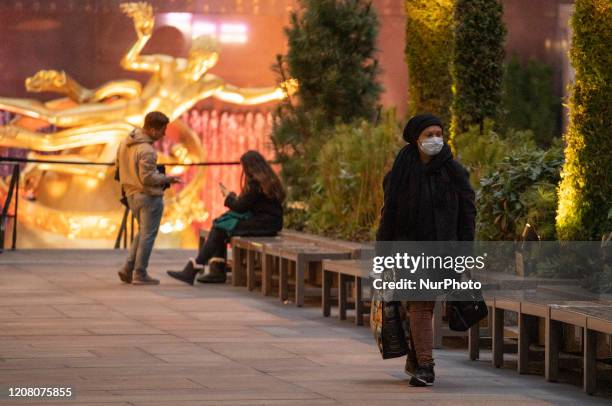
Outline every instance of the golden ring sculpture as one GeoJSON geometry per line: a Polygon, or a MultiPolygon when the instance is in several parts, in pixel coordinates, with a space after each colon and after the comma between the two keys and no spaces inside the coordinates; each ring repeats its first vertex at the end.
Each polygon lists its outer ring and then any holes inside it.
{"type": "MultiPolygon", "coordinates": [[[[144,1],[120,4],[122,11],[133,20],[137,40],[120,61],[125,70],[150,73],[151,77],[144,86],[133,80],[114,80],[94,89],[87,89],[63,71],[41,70],[24,82],[28,92],[54,92],[66,96],[48,102],[26,99],[0,97],[0,109],[17,114],[16,118],[0,128],[0,147],[29,149],[28,158],[36,159],[102,162],[113,162],[119,142],[136,126],[141,126],[147,113],[156,110],[166,114],[180,137],[167,154],[160,153],[160,163],[177,162],[187,164],[204,160],[205,155],[198,137],[179,117],[202,99],[213,98],[240,105],[255,105],[283,99],[297,91],[297,81],[289,80],[277,87],[259,88],[242,88],[226,83],[224,79],[208,72],[219,60],[219,47],[213,38],[205,36],[194,39],[187,58],[177,58],[164,54],[144,55],[140,53],[153,34],[154,18],[152,6],[144,1]],[[37,130],[51,125],[58,130],[49,134],[37,130]]],[[[118,185],[113,179],[113,167],[60,164],[30,163],[22,171],[26,189],[21,195],[18,221],[32,229],[65,236],[70,239],[114,239],[121,221],[118,185]]],[[[203,186],[204,167],[198,166],[186,175],[191,178],[178,193],[169,188],[164,198],[166,206],[160,229],[162,233],[179,232],[194,221],[204,221],[207,215],[199,196],[203,186]]],[[[174,176],[187,172],[185,167],[175,166],[170,171],[174,176]]],[[[0,194],[7,192],[9,182],[0,180],[0,194]]]]}

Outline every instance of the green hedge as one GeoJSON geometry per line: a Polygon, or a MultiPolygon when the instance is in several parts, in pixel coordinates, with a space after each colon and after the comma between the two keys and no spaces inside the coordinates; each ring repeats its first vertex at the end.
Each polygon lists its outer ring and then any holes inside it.
{"type": "Polygon", "coordinates": [[[388,112],[377,126],[364,121],[339,125],[327,133],[328,141],[321,150],[317,159],[317,174],[308,207],[308,219],[306,223],[306,230],[319,234],[354,240],[368,240],[373,239],[378,222],[383,200],[382,180],[385,174],[389,169],[394,157],[401,145],[400,128],[393,112],[388,112]]]}
{"type": "Polygon", "coordinates": [[[523,148],[513,151],[501,161],[490,175],[481,179],[480,184],[481,188],[477,192],[477,237],[481,240],[514,240],[518,239],[526,223],[533,225],[544,240],[552,240],[556,238],[554,226],[554,221],[556,205],[556,187],[560,177],[560,172],[563,161],[562,149],[558,146],[554,146],[547,151],[533,148],[523,148]]]}
{"type": "Polygon", "coordinates": [[[450,123],[450,107],[452,99],[452,80],[449,68],[452,56],[453,40],[452,16],[454,0],[405,0],[406,20],[406,34],[405,57],[408,69],[409,80],[408,85],[408,115],[411,116],[419,113],[428,112],[435,114],[442,118],[444,123],[450,123]]]}
{"type": "Polygon", "coordinates": [[[487,119],[482,130],[476,125],[470,127],[468,131],[462,134],[455,139],[455,143],[456,155],[459,160],[469,172],[472,185],[476,189],[480,189],[480,180],[484,177],[489,176],[494,170],[498,169],[498,164],[506,157],[521,149],[535,149],[536,145],[534,139],[534,134],[530,130],[522,131],[508,130],[504,135],[500,134],[494,130],[494,123],[487,119]]]}
{"type": "Polygon", "coordinates": [[[500,108],[503,73],[504,45],[506,30],[502,19],[503,9],[499,0],[455,0],[454,17],[454,38],[455,44],[451,69],[453,80],[453,93],[451,137],[454,138],[458,135],[468,130],[471,125],[478,125],[483,131],[485,118],[496,120],[500,108]]]}
{"type": "Polygon", "coordinates": [[[571,22],[573,32],[572,47],[570,51],[571,62],[576,72],[569,105],[570,113],[570,124],[565,137],[565,160],[559,192],[559,203],[557,215],[557,228],[560,239],[567,240],[585,240],[600,239],[604,233],[612,231],[612,140],[611,131],[612,123],[612,3],[608,0],[577,0],[571,22]]]}

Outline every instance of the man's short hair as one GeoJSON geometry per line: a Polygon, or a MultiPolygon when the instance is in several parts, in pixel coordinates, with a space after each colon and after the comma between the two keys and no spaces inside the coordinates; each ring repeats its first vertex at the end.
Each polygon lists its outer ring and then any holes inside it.
{"type": "Polygon", "coordinates": [[[166,115],[161,112],[157,111],[153,111],[148,113],[145,117],[144,124],[144,129],[151,129],[158,130],[162,129],[168,125],[170,119],[166,115]]]}

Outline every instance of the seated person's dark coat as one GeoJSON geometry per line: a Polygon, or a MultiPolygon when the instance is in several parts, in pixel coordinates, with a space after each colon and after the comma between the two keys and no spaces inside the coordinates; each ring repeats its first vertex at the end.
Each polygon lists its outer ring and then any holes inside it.
{"type": "Polygon", "coordinates": [[[229,194],[225,200],[224,205],[233,211],[240,213],[251,212],[251,218],[240,220],[234,230],[232,230],[232,235],[257,235],[261,236],[274,235],[282,229],[283,225],[283,211],[281,202],[270,198],[263,193],[259,184],[256,180],[250,179],[246,191],[237,196],[233,193],[229,194]]]}

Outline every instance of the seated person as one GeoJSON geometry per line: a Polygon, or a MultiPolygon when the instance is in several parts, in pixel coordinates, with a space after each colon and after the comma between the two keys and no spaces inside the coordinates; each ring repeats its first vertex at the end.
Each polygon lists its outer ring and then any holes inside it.
{"type": "Polygon", "coordinates": [[[198,273],[203,271],[203,265],[209,264],[209,272],[197,280],[203,283],[226,283],[226,264],[227,244],[231,236],[273,236],[283,228],[283,214],[282,203],[285,197],[285,193],[279,178],[259,152],[255,151],[249,151],[241,156],[240,160],[242,167],[242,191],[238,196],[233,192],[227,194],[224,204],[230,210],[214,220],[212,229],[195,259],[191,258],[182,271],[167,271],[168,275],[189,284],[193,284],[198,273]]]}

